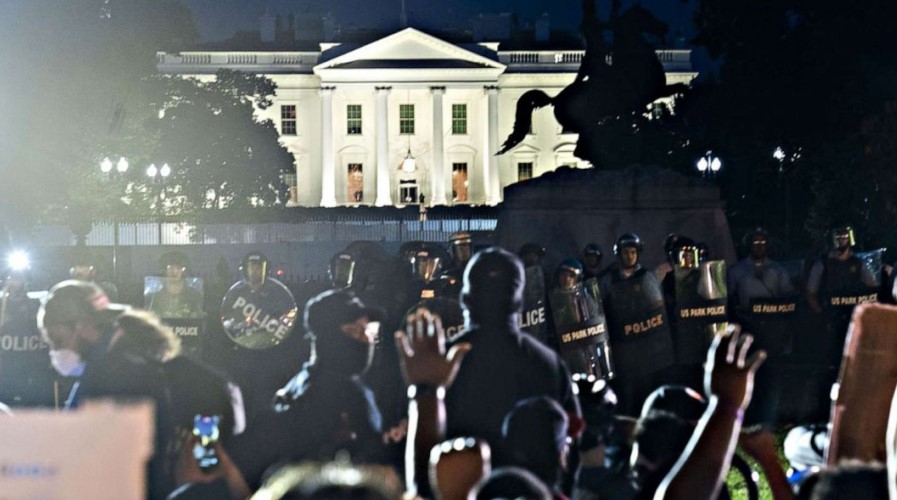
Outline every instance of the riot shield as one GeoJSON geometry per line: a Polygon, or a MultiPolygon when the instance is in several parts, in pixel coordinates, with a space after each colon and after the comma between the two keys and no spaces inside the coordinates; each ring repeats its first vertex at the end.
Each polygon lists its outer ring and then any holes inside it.
{"type": "Polygon", "coordinates": [[[706,353],[715,331],[719,329],[714,325],[724,325],[726,321],[726,270],[724,261],[703,262],[698,268],[675,267],[674,272],[676,295],[676,302],[674,310],[676,315],[674,338],[676,359],[679,364],[700,364],[706,357],[706,353]]]}
{"type": "Polygon", "coordinates": [[[607,302],[611,344],[614,351],[613,359],[618,375],[622,377],[637,376],[654,373],[669,366],[673,361],[673,347],[661,289],[659,284],[653,275],[643,271],[634,278],[611,283],[607,302]]]}
{"type": "Polygon", "coordinates": [[[293,325],[298,315],[298,309],[292,294],[285,285],[272,278],[267,278],[260,286],[253,288],[247,281],[241,281],[232,286],[223,299],[221,307],[221,319],[225,332],[232,341],[243,347],[251,349],[266,349],[278,345],[291,334],[293,325]]]}
{"type": "Polygon", "coordinates": [[[546,291],[544,271],[540,266],[530,266],[525,269],[524,303],[519,325],[522,331],[528,333],[543,343],[548,344],[548,325],[546,313],[546,291]]]}
{"type": "Polygon", "coordinates": [[[555,289],[550,293],[549,298],[560,352],[571,372],[609,379],[614,377],[608,344],[608,331],[606,319],[603,309],[597,280],[592,278],[569,289],[555,289]]]}
{"type": "Polygon", "coordinates": [[[865,252],[860,252],[853,254],[861,262],[859,267],[851,265],[837,273],[835,268],[831,265],[832,259],[829,259],[829,268],[826,272],[834,275],[826,280],[831,284],[826,294],[824,305],[832,313],[849,316],[855,306],[867,303],[874,303],[878,301],[878,289],[881,283],[882,259],[884,248],[865,252]]]}
{"type": "Polygon", "coordinates": [[[195,357],[199,357],[201,353],[205,323],[203,282],[201,278],[193,277],[179,279],[155,276],[146,276],[144,280],[144,307],[158,315],[164,324],[169,325],[181,341],[181,349],[183,354],[195,357]]]}
{"type": "Polygon", "coordinates": [[[464,324],[463,311],[458,301],[449,298],[441,297],[436,297],[423,300],[411,307],[404,316],[401,327],[404,331],[407,325],[406,321],[409,316],[419,309],[423,308],[440,317],[446,337],[446,339],[449,343],[456,341],[463,332],[464,324]]]}

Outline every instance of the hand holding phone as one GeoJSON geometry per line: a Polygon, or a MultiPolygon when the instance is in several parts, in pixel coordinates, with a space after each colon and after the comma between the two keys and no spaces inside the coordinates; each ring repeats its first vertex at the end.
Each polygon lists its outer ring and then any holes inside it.
{"type": "Polygon", "coordinates": [[[196,438],[193,448],[193,455],[202,471],[207,472],[215,468],[219,463],[219,459],[215,449],[215,445],[218,441],[219,437],[219,424],[221,417],[217,415],[210,416],[197,414],[194,418],[193,436],[196,438]]]}

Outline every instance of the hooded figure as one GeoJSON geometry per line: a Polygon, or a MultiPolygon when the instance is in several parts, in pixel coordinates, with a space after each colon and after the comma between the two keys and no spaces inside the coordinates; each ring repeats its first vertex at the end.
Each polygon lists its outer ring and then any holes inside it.
{"type": "Polygon", "coordinates": [[[246,448],[237,458],[251,486],[259,481],[265,468],[279,462],[331,461],[339,451],[347,451],[355,463],[382,462],[385,450],[382,442],[381,415],[372,392],[360,378],[370,364],[379,323],[384,315],[382,310],[368,307],[349,290],[329,290],[309,300],[305,307],[304,322],[311,348],[310,359],[288,383],[276,392],[270,411],[262,415],[243,443],[246,448]]]}
{"type": "Polygon", "coordinates": [[[502,422],[507,414],[519,401],[532,397],[547,396],[559,402],[572,421],[580,422],[581,416],[578,402],[573,392],[569,373],[558,355],[530,336],[522,333],[519,328],[519,315],[523,306],[524,273],[522,263],[516,256],[500,248],[489,248],[474,255],[464,272],[461,299],[465,317],[465,329],[456,341],[471,343],[472,349],[468,354],[446,396],[447,418],[447,437],[482,436],[494,447],[500,447],[502,422]]]}

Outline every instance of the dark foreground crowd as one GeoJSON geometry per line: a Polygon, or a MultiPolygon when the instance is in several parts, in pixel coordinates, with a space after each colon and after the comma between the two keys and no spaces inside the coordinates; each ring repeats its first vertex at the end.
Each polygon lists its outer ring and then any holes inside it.
{"type": "MultiPolygon", "coordinates": [[[[776,455],[777,406],[780,393],[777,367],[792,351],[795,316],[801,307],[824,319],[816,344],[818,386],[827,390],[836,380],[852,313],[855,331],[897,331],[897,320],[889,307],[862,303],[897,301],[889,266],[871,267],[854,253],[854,235],[848,227],[832,231],[832,251],[807,268],[805,285],[767,255],[767,233],[759,228],[745,237],[748,255],[726,272],[698,242],[673,234],[665,244],[669,261],[653,271],[640,266],[643,241],[634,233],[623,234],[614,245],[615,262],[602,267],[600,246],[588,245],[577,259],[564,259],[552,274],[542,268],[543,247],[528,243],[516,255],[494,246],[475,253],[469,233],[453,235],[450,255],[432,244],[405,245],[398,267],[384,266],[372,244],[354,244],[332,259],[330,288],[307,299],[299,315],[305,350],[291,358],[292,370],[269,394],[250,383],[241,388],[218,368],[180,353],[181,341],[156,313],[113,304],[101,284],[71,279],[52,287],[35,316],[53,368],[72,385],[64,407],[73,408],[93,398],[150,398],[156,405],[155,452],[147,468],[147,498],[584,498],[727,498],[724,481],[731,466],[751,474],[735,451],[737,446],[756,460],[776,498],[888,498],[889,477],[882,464],[866,463],[826,467],[821,448],[838,436],[812,427],[797,427],[789,437],[801,481],[791,485],[776,455]]],[[[228,337],[243,348],[282,344],[297,313],[279,305],[266,312],[264,304],[279,301],[263,255],[251,253],[243,262],[244,279],[229,290],[221,316],[228,337]]],[[[182,256],[163,261],[169,281],[145,304],[163,316],[199,317],[201,301],[179,283],[187,267],[182,256]]],[[[2,328],[28,328],[14,309],[17,290],[6,284],[2,328]]],[[[818,415],[797,424],[819,424],[818,415]]],[[[260,379],[268,367],[255,366],[260,379]]],[[[0,388],[11,374],[4,369],[0,388]]],[[[884,437],[873,448],[886,448],[884,437]]]]}

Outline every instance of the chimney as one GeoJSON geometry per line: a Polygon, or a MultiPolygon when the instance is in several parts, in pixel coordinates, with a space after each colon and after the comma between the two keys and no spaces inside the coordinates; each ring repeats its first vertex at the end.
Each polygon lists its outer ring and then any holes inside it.
{"type": "Polygon", "coordinates": [[[274,42],[276,33],[276,18],[269,13],[266,8],[265,13],[259,18],[260,28],[260,42],[274,42]]]}
{"type": "Polygon", "coordinates": [[[548,13],[543,13],[535,22],[535,41],[540,42],[545,42],[549,41],[550,37],[550,18],[548,13]]]}

